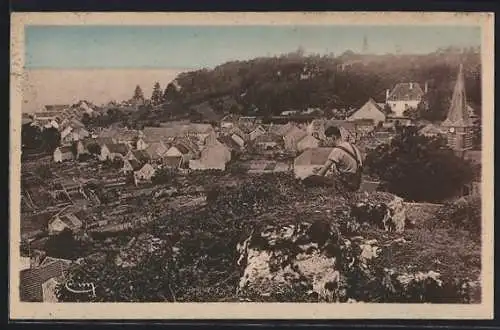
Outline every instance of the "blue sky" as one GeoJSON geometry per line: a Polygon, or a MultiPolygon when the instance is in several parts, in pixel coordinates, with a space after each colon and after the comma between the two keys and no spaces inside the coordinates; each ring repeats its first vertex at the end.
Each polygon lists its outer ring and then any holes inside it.
{"type": "Polygon", "coordinates": [[[30,26],[26,27],[25,67],[30,69],[43,68],[59,69],[114,68],[189,68],[212,67],[230,60],[244,60],[260,56],[275,55],[292,51],[301,46],[308,52],[324,54],[331,52],[337,55],[348,49],[361,52],[364,36],[368,39],[369,53],[394,53],[398,45],[403,53],[429,53],[440,47],[455,46],[480,46],[480,27],[451,26],[329,26],[30,26]]]}

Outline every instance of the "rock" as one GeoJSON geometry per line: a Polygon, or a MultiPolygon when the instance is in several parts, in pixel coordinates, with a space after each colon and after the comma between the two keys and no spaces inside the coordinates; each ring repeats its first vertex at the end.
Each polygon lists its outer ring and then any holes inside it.
{"type": "Polygon", "coordinates": [[[382,192],[373,192],[371,193],[359,193],[355,194],[350,202],[351,208],[351,215],[360,223],[367,223],[372,224],[387,231],[396,232],[404,232],[405,224],[407,218],[406,213],[406,206],[403,199],[393,194],[382,192]]]}
{"type": "Polygon", "coordinates": [[[314,222],[304,222],[283,226],[269,226],[260,231],[256,230],[236,247],[239,254],[238,265],[243,269],[238,288],[238,295],[243,299],[253,298],[254,301],[285,301],[289,302],[304,301],[347,302],[420,302],[462,302],[468,294],[469,285],[464,288],[464,281],[443,280],[438,272],[431,271],[425,272],[417,270],[410,272],[395,268],[384,256],[390,252],[390,246],[379,246],[377,240],[364,238],[359,236],[348,239],[342,236],[337,226],[320,220],[314,222]]]}

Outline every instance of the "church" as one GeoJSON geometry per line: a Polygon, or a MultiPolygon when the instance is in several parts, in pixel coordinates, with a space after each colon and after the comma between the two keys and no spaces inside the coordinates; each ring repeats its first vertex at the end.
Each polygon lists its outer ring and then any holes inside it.
{"type": "Polygon", "coordinates": [[[460,156],[465,156],[466,151],[472,149],[472,145],[473,123],[471,119],[467,103],[462,63],[460,65],[457,80],[454,89],[447,117],[441,124],[443,131],[446,135],[449,147],[453,150],[460,156]]]}

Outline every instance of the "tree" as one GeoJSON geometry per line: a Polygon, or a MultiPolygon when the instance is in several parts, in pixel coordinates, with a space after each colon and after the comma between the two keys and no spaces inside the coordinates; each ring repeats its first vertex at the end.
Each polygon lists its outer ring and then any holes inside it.
{"type": "Polygon", "coordinates": [[[37,126],[31,125],[31,123],[27,123],[27,124],[22,125],[21,129],[22,147],[28,149],[36,149],[40,148],[42,144],[42,140],[41,131],[39,127],[37,126]]]}
{"type": "Polygon", "coordinates": [[[140,86],[138,85],[137,85],[134,92],[133,100],[137,101],[142,100],[143,102],[144,98],[144,95],[142,90],[140,86]]]}
{"type": "Polygon", "coordinates": [[[176,101],[178,98],[179,94],[177,89],[173,83],[169,83],[165,89],[163,96],[163,102],[169,102],[176,101]]]}
{"type": "Polygon", "coordinates": [[[96,143],[91,143],[93,144],[88,145],[87,150],[88,150],[90,154],[99,155],[101,153],[101,149],[100,145],[96,143]]]}
{"type": "Polygon", "coordinates": [[[47,128],[42,131],[42,139],[44,144],[45,150],[52,153],[57,147],[59,147],[61,140],[61,136],[59,132],[56,128],[52,127],[48,128],[47,128]]]}
{"type": "Polygon", "coordinates": [[[156,82],[154,85],[152,94],[151,99],[152,105],[157,105],[161,104],[162,100],[162,91],[159,82],[156,82]]]}
{"type": "Polygon", "coordinates": [[[421,116],[421,112],[419,108],[408,108],[403,112],[403,116],[407,117],[413,120],[419,119],[421,116]]]}
{"type": "Polygon", "coordinates": [[[470,163],[458,157],[445,145],[445,141],[440,138],[431,138],[419,135],[417,128],[410,127],[408,128],[400,128],[399,132],[390,144],[380,146],[367,155],[365,164],[370,174],[378,177],[382,182],[383,187],[388,191],[409,200],[434,202],[438,202],[454,196],[459,193],[463,186],[471,181],[473,176],[473,170],[470,163]]]}
{"type": "Polygon", "coordinates": [[[67,228],[63,230],[63,231],[56,235],[51,237],[45,244],[45,250],[48,256],[59,258],[72,260],[76,259],[81,256],[82,247],[81,243],[74,238],[72,230],[67,228]]]}

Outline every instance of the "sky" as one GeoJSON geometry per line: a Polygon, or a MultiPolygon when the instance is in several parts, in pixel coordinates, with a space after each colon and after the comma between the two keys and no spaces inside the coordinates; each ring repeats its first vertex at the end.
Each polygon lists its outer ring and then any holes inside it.
{"type": "Polygon", "coordinates": [[[302,47],[306,53],[333,54],[339,55],[347,50],[361,52],[365,36],[368,43],[368,52],[376,54],[394,53],[398,47],[402,53],[429,53],[440,47],[457,46],[480,46],[480,28],[461,26],[351,26],[347,25],[313,26],[156,26],[80,26],[27,26],[25,32],[25,53],[22,112],[39,111],[45,104],[71,104],[81,100],[88,100],[100,105],[113,100],[121,101],[130,98],[137,84],[141,86],[146,96],[150,97],[153,84],[158,81],[163,88],[181,72],[206,67],[210,68],[231,60],[244,60],[262,56],[272,56],[290,52],[302,47]]]}
{"type": "Polygon", "coordinates": [[[337,55],[349,49],[355,52],[361,52],[364,36],[368,40],[368,52],[379,54],[395,52],[399,46],[402,53],[429,53],[440,47],[455,46],[480,46],[480,28],[471,26],[341,26],[337,25],[323,26],[291,26],[30,26],[26,27],[25,67],[30,69],[41,68],[63,69],[112,68],[189,68],[212,67],[230,60],[244,60],[260,56],[273,55],[295,51],[300,45],[308,53],[326,54],[332,52],[337,55]]]}

